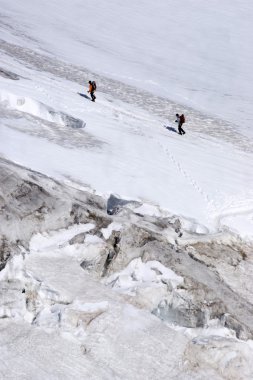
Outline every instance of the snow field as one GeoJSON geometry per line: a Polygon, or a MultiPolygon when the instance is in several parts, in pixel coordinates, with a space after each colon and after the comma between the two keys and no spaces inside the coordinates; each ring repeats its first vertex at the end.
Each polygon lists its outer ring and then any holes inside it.
{"type": "Polygon", "coordinates": [[[158,206],[167,211],[196,221],[191,226],[201,233],[214,232],[226,225],[245,238],[251,238],[252,226],[253,193],[252,162],[250,153],[243,153],[230,145],[210,138],[205,140],[189,130],[185,136],[180,136],[163,128],[162,120],[152,118],[144,111],[116,100],[111,103],[109,97],[98,93],[98,101],[94,104],[76,93],[84,91],[74,83],[56,79],[49,84],[44,74],[38,75],[35,83],[39,83],[43,91],[35,91],[33,81],[19,81],[11,84],[7,79],[3,81],[12,95],[6,95],[3,89],[1,93],[2,105],[8,100],[10,109],[22,110],[22,115],[34,115],[36,119],[36,131],[23,122],[21,130],[17,121],[9,115],[5,120],[1,132],[2,154],[29,167],[47,174],[60,179],[70,179],[96,190],[98,194],[106,194],[115,193],[126,199],[135,199],[158,206]],[[53,115],[69,115],[79,123],[87,123],[86,129],[75,131],[67,122],[60,127],[55,119],[52,125],[44,124],[51,112],[53,108],[53,115]],[[17,104],[21,96],[14,93],[23,94],[31,99],[27,106],[17,104]],[[24,151],[21,146],[29,146],[30,149],[24,151]],[[47,97],[48,93],[54,101],[49,102],[47,97]]]}
{"type": "MultiPolygon", "coordinates": [[[[243,328],[252,328],[253,148],[252,141],[252,50],[252,3],[248,0],[204,3],[200,0],[179,2],[162,0],[158,3],[141,0],[135,4],[112,0],[89,3],[27,0],[23,2],[0,0],[2,12],[0,19],[1,40],[0,75],[0,156],[80,190],[103,196],[103,206],[114,194],[123,202],[130,201],[129,209],[116,210],[111,224],[99,228],[95,222],[75,224],[65,229],[45,231],[34,235],[26,249],[22,245],[22,240],[14,240],[20,254],[10,258],[0,274],[0,378],[31,379],[167,379],[188,380],[253,379],[251,362],[253,343],[243,328]],[[185,136],[178,136],[174,116],[176,112],[186,112],[185,136]],[[96,79],[98,87],[96,104],[91,102],[86,91],[88,79],[96,79]],[[100,260],[109,256],[112,250],[118,261],[100,274],[100,260]],[[120,235],[124,255],[118,255],[116,237],[120,235]],[[141,241],[131,242],[131,234],[141,241]]],[[[7,191],[7,196],[0,199],[2,205],[1,248],[5,254],[6,235],[11,239],[21,224],[19,215],[23,202],[35,202],[31,194],[20,191],[11,206],[17,204],[17,220],[8,219],[8,202],[14,194],[7,191]]],[[[69,214],[76,199],[75,195],[66,208],[34,211],[35,229],[40,231],[36,218],[49,218],[65,226],[61,218],[69,214]]],[[[30,225],[22,231],[24,240],[30,234],[30,225]]],[[[30,173],[25,179],[33,181],[34,173],[30,173]]],[[[50,190],[41,179],[43,191],[50,190]]]]}
{"type": "Polygon", "coordinates": [[[179,3],[175,0],[169,2],[162,0],[157,5],[150,1],[142,0],[135,4],[127,4],[123,0],[117,1],[111,0],[105,4],[102,0],[84,6],[77,0],[70,3],[46,2],[46,13],[43,4],[38,1],[28,0],[23,4],[19,2],[12,4],[5,0],[1,0],[5,24],[2,29],[4,39],[38,51],[42,51],[74,64],[88,68],[93,71],[122,81],[174,100],[179,103],[192,106],[197,109],[237,124],[248,135],[252,136],[252,93],[251,88],[252,76],[251,63],[253,59],[252,52],[248,47],[252,45],[251,23],[253,11],[251,0],[235,1],[223,0],[222,5],[216,0],[207,4],[200,0],[191,1],[183,0],[179,3]],[[12,26],[11,21],[15,22],[15,33],[12,26]],[[97,27],[93,28],[95,19],[97,27]]]}

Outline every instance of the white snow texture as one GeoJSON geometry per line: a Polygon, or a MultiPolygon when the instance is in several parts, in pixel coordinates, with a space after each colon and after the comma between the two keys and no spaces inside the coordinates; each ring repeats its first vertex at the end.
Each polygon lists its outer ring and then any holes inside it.
{"type": "Polygon", "coordinates": [[[0,161],[10,166],[16,164],[17,177],[9,173],[1,178],[21,186],[22,196],[10,189],[8,195],[0,188],[0,235],[0,291],[0,379],[148,379],[152,380],[173,379],[253,379],[251,330],[253,217],[253,48],[253,0],[164,0],[154,1],[96,0],[90,1],[68,0],[0,0],[0,161]],[[34,209],[31,216],[21,212],[27,203],[37,204],[40,195],[32,196],[30,181],[41,176],[43,198],[62,185],[62,195],[54,195],[55,208],[50,203],[34,209]],[[167,249],[173,247],[175,254],[186,253],[173,261],[152,250],[153,240],[167,249]],[[90,194],[93,209],[78,214],[75,207],[86,204],[80,194],[90,194]],[[184,113],[186,135],[178,135],[175,113],[184,113]],[[91,102],[88,92],[88,80],[97,80],[96,103],[91,102]],[[227,308],[228,300],[235,303],[240,298],[235,314],[248,305],[237,320],[227,308]],[[221,311],[207,314],[213,299],[222,303],[221,311]],[[188,259],[193,261],[192,277],[184,271],[188,259]],[[122,236],[132,227],[136,233],[136,240],[122,236]],[[220,289],[215,280],[228,287],[215,298],[213,294],[220,289]],[[196,281],[198,265],[206,268],[196,281]],[[112,200],[105,224],[106,202],[112,200]],[[55,226],[50,225],[50,212],[54,213],[55,226]],[[19,185],[24,179],[23,170],[27,170],[25,185],[19,185]],[[17,213],[14,225],[10,215],[17,213]],[[214,244],[220,253],[214,252],[214,244]]]}

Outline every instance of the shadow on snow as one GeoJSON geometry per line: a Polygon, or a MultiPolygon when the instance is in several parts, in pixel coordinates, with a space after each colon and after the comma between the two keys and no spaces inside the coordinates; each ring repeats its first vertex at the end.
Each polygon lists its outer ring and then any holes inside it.
{"type": "Polygon", "coordinates": [[[91,99],[88,95],[81,93],[78,92],[79,95],[89,100],[91,100],[91,99]]]}
{"type": "Polygon", "coordinates": [[[168,126],[164,125],[164,127],[168,130],[172,132],[178,133],[178,131],[173,127],[168,126]]]}

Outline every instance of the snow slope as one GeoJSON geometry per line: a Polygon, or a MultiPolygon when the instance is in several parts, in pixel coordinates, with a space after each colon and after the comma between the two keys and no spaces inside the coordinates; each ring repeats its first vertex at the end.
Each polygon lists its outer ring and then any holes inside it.
{"type": "Polygon", "coordinates": [[[157,2],[142,0],[130,4],[123,0],[110,0],[105,3],[103,0],[96,0],[91,3],[78,0],[61,2],[53,1],[41,2],[37,0],[13,1],[1,0],[1,9],[3,24],[3,38],[50,53],[64,60],[103,74],[148,90],[154,93],[218,116],[243,128],[245,133],[253,135],[252,123],[253,117],[251,104],[253,100],[251,86],[253,78],[252,69],[253,55],[251,47],[253,43],[252,25],[253,7],[251,0],[214,0],[207,2],[200,0],[161,0],[157,2]],[[24,41],[24,35],[29,36],[29,40],[24,41]],[[16,34],[13,39],[13,26],[16,34]]]}
{"type": "MultiPolygon", "coordinates": [[[[154,93],[170,97],[177,101],[190,96],[184,89],[194,85],[198,90],[195,104],[185,102],[210,113],[220,114],[220,106],[227,120],[238,121],[233,111],[241,118],[234,105],[235,91],[244,92],[244,83],[250,84],[249,71],[241,70],[250,60],[251,50],[243,46],[251,39],[251,32],[245,36],[252,7],[250,2],[224,2],[217,13],[217,1],[207,4],[197,1],[177,4],[161,1],[155,12],[153,2],[139,2],[135,5],[111,1],[105,5],[99,1],[84,6],[79,1],[62,6],[60,2],[48,2],[47,6],[38,1],[8,2],[1,0],[2,10],[1,22],[2,40],[1,66],[19,76],[20,80],[1,79],[1,104],[23,115],[25,119],[10,114],[4,119],[1,131],[1,151],[3,155],[32,168],[59,178],[70,178],[82,183],[102,194],[117,193],[123,197],[133,198],[157,205],[171,213],[175,213],[193,219],[203,226],[198,231],[213,231],[226,224],[245,237],[250,237],[252,233],[253,190],[252,181],[252,140],[243,136],[231,125],[218,119],[207,118],[195,111],[177,105],[119,82],[106,80],[106,76],[114,77],[136,86],[142,86],[146,80],[156,83],[159,88],[143,85],[154,93]],[[103,93],[98,92],[98,101],[95,106],[85,99],[85,83],[92,75],[87,69],[82,70],[81,65],[99,72],[98,88],[102,88],[103,93]],[[174,113],[184,109],[188,120],[187,135],[182,140],[174,132],[174,113]],[[171,83],[171,76],[176,76],[176,82],[167,93],[162,87],[164,83],[171,83]],[[210,81],[215,76],[216,95],[211,95],[213,90],[210,81]],[[229,96],[224,96],[224,91],[216,85],[227,87],[228,83],[231,88],[226,90],[229,96]],[[93,27],[94,12],[97,19],[97,28],[93,27]],[[240,55],[235,53],[240,39],[240,55]],[[185,42],[188,49],[180,49],[185,42]],[[237,85],[240,76],[241,91],[237,85]],[[231,81],[231,64],[234,71],[231,81]],[[200,67],[205,69],[200,76],[200,67]],[[114,99],[115,93],[121,101],[114,99]],[[79,129],[87,123],[85,130],[79,129]],[[203,81],[202,87],[197,80],[203,81]],[[23,146],[31,147],[24,150],[23,146]]],[[[236,100],[239,108],[244,111],[246,130],[250,133],[250,114],[243,101],[251,102],[248,96],[236,100]]]]}
{"type": "MultiPolygon", "coordinates": [[[[168,247],[173,247],[178,273],[161,263],[163,251],[150,251],[157,257],[146,262],[142,261],[148,251],[140,253],[126,235],[127,255],[119,258],[118,266],[102,282],[99,273],[91,275],[82,268],[83,259],[95,259],[108,253],[104,249],[115,232],[121,232],[120,222],[98,228],[97,234],[88,236],[80,243],[69,243],[72,238],[92,230],[95,224],[74,222],[67,228],[72,203],[57,193],[56,217],[49,219],[55,205],[35,209],[35,218],[45,217],[49,230],[32,237],[28,248],[15,235],[25,224],[26,215],[18,215],[24,201],[18,190],[12,207],[17,214],[17,221],[9,220],[8,207],[0,208],[5,222],[1,227],[1,248],[4,252],[6,236],[12,236],[20,255],[10,259],[0,274],[0,290],[3,295],[0,310],[0,358],[9,365],[0,364],[0,378],[70,379],[74,378],[113,379],[164,379],[169,377],[180,379],[225,379],[252,378],[251,357],[252,343],[239,340],[248,336],[235,319],[226,323],[234,329],[223,328],[221,321],[211,320],[206,328],[190,329],[165,323],[150,313],[156,307],[156,314],[166,313],[166,304],[159,301],[170,291],[175,295],[174,306],[184,306],[184,296],[176,298],[192,286],[202,301],[201,307],[213,306],[201,298],[211,294],[219,306],[219,299],[240,314],[242,325],[251,326],[252,272],[251,246],[253,237],[253,152],[251,71],[252,45],[251,22],[253,7],[250,1],[225,0],[206,3],[200,0],[140,1],[136,2],[95,0],[88,3],[79,0],[67,1],[14,1],[0,0],[1,9],[0,22],[0,156],[23,166],[52,177],[57,181],[49,190],[64,183],[75,189],[103,196],[104,207],[111,194],[117,195],[123,203],[130,200],[143,224],[149,227],[148,215],[158,218],[157,223],[175,219],[181,228],[172,235],[167,230],[157,239],[155,227],[151,237],[168,247]],[[175,112],[186,113],[186,136],[176,134],[175,112]],[[90,102],[87,92],[87,80],[97,79],[97,103],[90,102]],[[194,242],[203,246],[203,251],[181,250],[194,242]],[[51,231],[50,221],[57,220],[57,229],[65,221],[65,229],[51,231]],[[224,239],[232,252],[218,249],[224,239]],[[193,277],[183,278],[183,265],[193,277]],[[197,286],[193,281],[194,276],[200,281],[197,286]]],[[[1,205],[12,199],[13,192],[6,194],[0,194],[1,205]]],[[[31,234],[32,218],[23,231],[23,240],[31,234]]],[[[127,223],[135,225],[137,216],[129,215],[123,210],[127,223]]],[[[7,173],[2,182],[18,181],[16,177],[7,173]]],[[[30,199],[29,191],[25,201],[37,204],[37,193],[30,199]]],[[[193,298],[186,301],[195,308],[197,301],[193,298]]],[[[29,173],[26,178],[33,182],[34,173],[29,173]]],[[[78,199],[73,190],[73,203],[78,199]]],[[[225,319],[227,309],[221,310],[225,319]]]]}
{"type": "Polygon", "coordinates": [[[23,165],[61,179],[70,179],[96,190],[100,194],[116,193],[122,197],[135,199],[158,206],[170,213],[184,216],[190,220],[190,228],[199,232],[213,232],[225,225],[230,226],[244,237],[252,237],[253,184],[252,151],[245,152],[239,147],[232,144],[218,138],[207,137],[186,128],[187,134],[182,137],[175,133],[174,120],[170,120],[165,129],[163,120],[150,114],[139,107],[119,101],[106,94],[98,93],[98,101],[94,104],[78,94],[84,92],[82,87],[75,83],[54,77],[53,81],[45,73],[35,72],[14,63],[14,71],[31,80],[21,79],[15,82],[2,78],[1,103],[4,107],[1,132],[1,151],[3,155],[23,165]]]}

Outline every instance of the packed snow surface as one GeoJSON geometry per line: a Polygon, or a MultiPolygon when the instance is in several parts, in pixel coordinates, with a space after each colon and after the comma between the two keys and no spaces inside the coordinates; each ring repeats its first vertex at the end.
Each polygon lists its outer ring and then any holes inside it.
{"type": "Polygon", "coordinates": [[[65,60],[103,74],[148,90],[156,94],[164,96],[183,104],[189,105],[234,122],[247,133],[253,134],[253,113],[251,105],[253,100],[251,85],[253,78],[251,66],[253,61],[253,53],[251,47],[253,43],[252,25],[253,9],[251,0],[214,0],[207,2],[200,0],[169,0],[160,0],[156,2],[144,0],[129,3],[123,0],[99,0],[84,3],[79,0],[69,2],[51,1],[43,2],[36,0],[15,1],[1,0],[1,12],[5,27],[1,36],[10,39],[10,25],[15,25],[15,41],[23,43],[24,34],[33,38],[25,42],[26,46],[39,47],[65,60]]]}
{"type": "MultiPolygon", "coordinates": [[[[253,97],[252,86],[253,38],[252,27],[253,5],[251,0],[229,0],[205,2],[200,0],[170,0],[129,2],[122,0],[66,1],[32,0],[16,1],[0,0],[1,11],[0,18],[0,157],[50,177],[56,181],[50,191],[60,185],[101,197],[104,209],[107,199],[108,214],[126,215],[105,222],[101,215],[84,223],[75,208],[78,197],[73,189],[73,202],[57,193],[52,204],[36,206],[47,193],[46,185],[33,185],[34,171],[19,188],[20,180],[12,173],[1,177],[7,188],[0,196],[1,212],[1,255],[0,290],[2,297],[0,308],[0,377],[16,379],[167,379],[169,373],[171,379],[252,379],[252,342],[239,340],[251,337],[252,273],[252,256],[249,248],[253,238],[253,97]],[[111,269],[112,253],[118,255],[118,236],[124,237],[128,228],[136,232],[137,243],[125,236],[125,254],[111,269]],[[172,246],[177,272],[171,269],[163,251],[152,250],[152,242],[157,240],[167,248],[172,246]],[[178,135],[174,117],[177,112],[186,115],[185,136],[178,135]],[[151,246],[141,253],[137,250],[147,244],[146,230],[138,235],[137,218],[143,218],[141,226],[151,230],[151,246]],[[224,301],[223,321],[219,314],[212,320],[204,307],[220,304],[224,301]],[[97,81],[97,102],[92,103],[87,91],[90,78],[97,81]],[[184,280],[184,265],[200,283],[195,284],[192,278],[184,280]],[[218,304],[202,300],[204,292],[217,298],[218,304]],[[35,207],[31,215],[21,214],[29,202],[35,207]],[[180,248],[199,243],[198,249],[190,248],[180,256],[180,248]],[[230,318],[226,308],[239,313],[239,320],[230,318]],[[159,222],[165,230],[157,237],[159,222]],[[192,287],[196,293],[188,295],[187,286],[192,287]],[[45,217],[45,230],[38,227],[45,217]],[[10,209],[16,216],[16,220],[10,219],[10,209]],[[224,241],[229,252],[219,246],[224,241]],[[173,234],[168,228],[170,223],[174,226],[173,234]],[[9,258],[8,239],[12,250],[9,258]],[[24,236],[17,235],[22,227],[24,236]],[[175,326],[171,321],[184,322],[175,326]],[[104,268],[99,267],[102,256],[104,268]]],[[[79,202],[85,207],[94,201],[88,198],[79,202]]]]}
{"type": "Polygon", "coordinates": [[[207,5],[199,1],[179,3],[161,1],[158,6],[151,2],[134,4],[111,1],[105,5],[102,1],[84,5],[77,1],[70,3],[50,2],[46,5],[36,1],[15,2],[11,3],[1,0],[2,10],[2,50],[1,66],[18,76],[19,80],[10,80],[10,74],[1,78],[0,101],[7,112],[3,112],[0,147],[2,155],[22,164],[61,179],[69,179],[87,186],[101,194],[115,193],[126,198],[137,199],[196,221],[191,227],[198,232],[212,232],[225,225],[246,238],[251,238],[253,229],[253,187],[252,140],[243,136],[245,131],[250,134],[252,120],[250,102],[252,93],[249,89],[252,70],[242,70],[253,54],[247,47],[253,33],[246,33],[252,9],[251,2],[223,2],[222,6],[215,1],[207,5]],[[155,95],[164,96],[235,123],[240,119],[242,128],[208,117],[201,117],[192,110],[168,103],[155,95]],[[97,103],[93,104],[87,100],[87,79],[92,77],[98,81],[97,103]],[[186,112],[186,136],[176,135],[175,112],[186,112]],[[150,90],[155,96],[139,90],[135,93],[127,84],[150,90]],[[108,76],[123,81],[119,82],[104,80],[108,76]],[[99,79],[86,69],[99,72],[99,79]],[[58,59],[52,60],[52,54],[58,59]]]}
{"type": "MultiPolygon", "coordinates": [[[[251,238],[253,229],[253,167],[252,152],[246,152],[222,139],[222,132],[219,139],[210,138],[186,128],[187,134],[181,137],[172,130],[164,128],[164,120],[155,119],[137,107],[126,105],[103,94],[98,94],[99,99],[95,105],[76,93],[83,90],[79,85],[55,78],[53,82],[42,73],[37,72],[31,80],[13,82],[3,79],[2,88],[8,88],[8,93],[1,90],[2,105],[7,107],[3,113],[1,136],[1,151],[3,155],[26,166],[60,179],[68,179],[94,189],[100,194],[116,193],[125,198],[135,199],[158,206],[170,213],[182,215],[198,223],[190,223],[197,232],[212,232],[226,225],[245,237],[251,238]],[[62,114],[67,115],[73,120],[71,125],[62,123],[62,114]],[[87,124],[86,128],[80,128],[80,120],[87,124]],[[57,122],[56,116],[60,119],[61,123],[57,122]],[[55,111],[50,113],[52,106],[55,111]],[[48,115],[54,119],[49,120],[48,115]]],[[[28,74],[26,68],[21,68],[23,76],[28,74]]],[[[165,123],[172,125],[173,119],[165,123]]]]}

